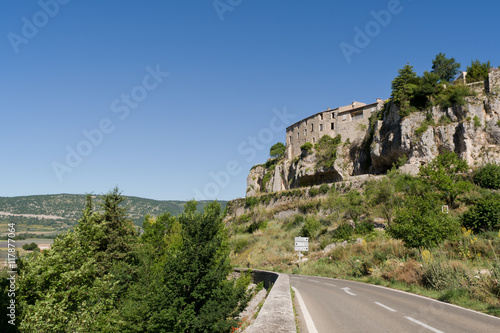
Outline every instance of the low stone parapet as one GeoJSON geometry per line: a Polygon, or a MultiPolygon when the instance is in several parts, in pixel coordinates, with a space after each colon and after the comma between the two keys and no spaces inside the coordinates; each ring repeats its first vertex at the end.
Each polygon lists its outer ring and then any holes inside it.
{"type": "MultiPolygon", "coordinates": [[[[295,320],[294,316],[288,275],[273,272],[257,270],[252,270],[252,275],[254,283],[258,283],[263,282],[266,289],[273,286],[267,297],[255,321],[245,332],[254,333],[296,332],[295,320]]],[[[235,269],[235,271],[246,271],[246,269],[235,269]]]]}

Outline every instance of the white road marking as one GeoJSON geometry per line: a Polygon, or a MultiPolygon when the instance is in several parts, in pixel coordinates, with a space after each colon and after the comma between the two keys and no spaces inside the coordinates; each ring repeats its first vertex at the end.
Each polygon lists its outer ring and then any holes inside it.
{"type": "Polygon", "coordinates": [[[354,296],[356,296],[356,294],[355,294],[351,292],[350,293],[350,288],[348,287],[344,287],[346,288],[340,288],[343,290],[348,294],[354,296]]]}
{"type": "Polygon", "coordinates": [[[323,284],[329,285],[335,287],[337,286],[329,283],[325,283],[323,284]]]}
{"type": "Polygon", "coordinates": [[[444,332],[434,328],[413,318],[411,317],[405,316],[405,318],[419,325],[432,331],[436,333],[444,333],[444,332]]]}
{"type": "Polygon", "coordinates": [[[374,303],[392,312],[397,312],[397,311],[385,305],[378,302],[376,302],[374,303]]]}
{"type": "Polygon", "coordinates": [[[309,333],[318,333],[318,332],[311,317],[303,300],[298,290],[294,287],[291,287],[294,291],[298,301],[303,314],[307,329],[309,333]]]}
{"type": "Polygon", "coordinates": [[[310,281],[318,283],[321,283],[318,281],[314,280],[310,280],[310,281]]]}

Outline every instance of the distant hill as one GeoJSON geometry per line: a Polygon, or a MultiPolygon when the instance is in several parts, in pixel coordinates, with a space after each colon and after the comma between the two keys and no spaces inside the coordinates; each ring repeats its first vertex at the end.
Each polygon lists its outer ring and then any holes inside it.
{"type": "MultiPolygon", "coordinates": [[[[78,220],[82,215],[82,211],[85,205],[86,195],[80,194],[57,194],[55,195],[40,195],[9,197],[0,197],[0,223],[9,222],[15,222],[32,230],[19,230],[26,231],[45,230],[49,231],[53,229],[66,229],[75,225],[78,220]],[[40,227],[45,225],[45,229],[40,227]]],[[[148,214],[156,216],[165,212],[169,212],[173,215],[177,215],[183,211],[186,201],[163,201],[130,196],[126,198],[124,203],[128,208],[129,215],[136,225],[142,225],[143,218],[148,214]]],[[[202,210],[204,205],[209,201],[200,201],[197,209],[202,210]]],[[[100,203],[99,196],[94,195],[94,203],[100,203]]],[[[219,201],[223,210],[226,205],[227,201],[219,201]]]]}

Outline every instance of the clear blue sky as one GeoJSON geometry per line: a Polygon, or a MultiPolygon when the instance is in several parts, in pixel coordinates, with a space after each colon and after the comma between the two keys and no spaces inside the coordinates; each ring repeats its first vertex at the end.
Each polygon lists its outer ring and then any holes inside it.
{"type": "Polygon", "coordinates": [[[409,62],[419,74],[430,69],[432,60],[438,52],[455,57],[464,69],[475,58],[499,66],[500,43],[498,38],[500,5],[497,1],[365,0],[308,1],[304,0],[137,1],[57,0],[27,1],[5,0],[0,16],[1,56],[0,196],[66,193],[105,193],[117,184],[125,195],[167,200],[214,199],[228,200],[245,195],[247,174],[252,165],[266,161],[271,144],[285,140],[284,126],[317,112],[356,101],[370,103],[390,96],[390,85],[399,68],[409,62]]]}

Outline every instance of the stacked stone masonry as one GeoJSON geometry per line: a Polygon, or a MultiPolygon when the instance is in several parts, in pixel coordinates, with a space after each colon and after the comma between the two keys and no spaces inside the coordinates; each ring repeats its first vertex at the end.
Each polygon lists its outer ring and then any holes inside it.
{"type": "Polygon", "coordinates": [[[369,118],[371,114],[376,112],[383,108],[383,101],[377,98],[377,102],[368,105],[364,103],[354,102],[350,105],[327,110],[317,113],[291,125],[286,130],[286,157],[290,159],[301,154],[301,146],[308,142],[313,144],[317,143],[322,136],[327,135],[334,137],[340,134],[343,142],[350,140],[351,142],[363,136],[369,123],[369,118]]]}

